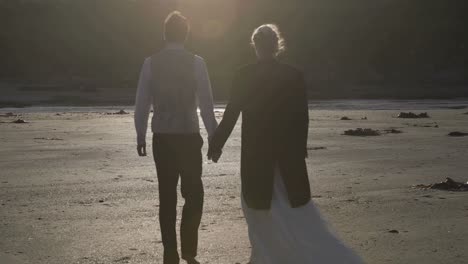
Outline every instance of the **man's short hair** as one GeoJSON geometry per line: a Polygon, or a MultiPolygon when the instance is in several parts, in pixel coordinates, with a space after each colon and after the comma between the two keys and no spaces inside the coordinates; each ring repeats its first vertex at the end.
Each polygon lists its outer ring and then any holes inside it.
{"type": "Polygon", "coordinates": [[[164,39],[168,42],[183,42],[186,40],[188,33],[190,29],[189,24],[186,17],[185,17],[178,11],[172,11],[167,17],[164,24],[164,39]]]}

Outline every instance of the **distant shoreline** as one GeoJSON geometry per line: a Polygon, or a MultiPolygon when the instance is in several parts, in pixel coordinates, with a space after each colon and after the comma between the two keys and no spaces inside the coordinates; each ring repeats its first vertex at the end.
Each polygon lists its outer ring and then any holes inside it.
{"type": "MultiPolygon", "coordinates": [[[[446,100],[434,99],[404,100],[394,99],[372,99],[368,100],[356,99],[322,100],[308,100],[310,110],[427,110],[434,109],[463,110],[468,111],[468,98],[458,98],[453,100],[445,99],[446,100]]],[[[2,107],[0,104],[0,112],[6,112],[12,111],[17,112],[104,112],[114,111],[122,109],[133,111],[134,105],[130,104],[110,104],[93,105],[43,104],[32,104],[19,107],[12,106],[2,107]]],[[[227,103],[226,101],[219,101],[215,103],[215,111],[223,111],[227,103]]]]}
{"type": "MultiPolygon", "coordinates": [[[[2,92],[0,96],[0,108],[15,108],[45,106],[85,106],[90,107],[99,106],[134,105],[136,87],[130,86],[97,87],[92,85],[34,84],[24,82],[0,81],[0,88],[2,92]]],[[[415,101],[428,100],[468,100],[468,84],[390,84],[353,84],[309,83],[307,93],[309,99],[315,101],[352,101],[382,100],[386,101],[401,100],[411,100],[415,101]]],[[[221,104],[226,102],[228,98],[228,93],[224,86],[214,84],[213,91],[215,100],[221,104]]]]}
{"type": "MultiPolygon", "coordinates": [[[[0,99],[0,109],[11,108],[46,107],[102,107],[125,106],[131,106],[134,104],[133,100],[89,100],[81,98],[77,98],[73,100],[70,99],[62,101],[56,100],[34,101],[35,100],[9,101],[0,99]]],[[[310,99],[308,100],[309,104],[316,102],[352,102],[350,101],[359,102],[444,102],[448,103],[457,102],[468,102],[468,97],[439,97],[417,98],[396,98],[392,97],[386,98],[368,98],[364,97],[358,98],[326,98],[310,99]]],[[[214,103],[218,105],[223,105],[227,104],[228,100],[219,100],[214,103]]]]}

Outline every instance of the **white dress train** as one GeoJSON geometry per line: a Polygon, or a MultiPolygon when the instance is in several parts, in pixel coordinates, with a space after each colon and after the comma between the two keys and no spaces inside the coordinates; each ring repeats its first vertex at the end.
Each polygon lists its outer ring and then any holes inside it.
{"type": "Polygon", "coordinates": [[[273,196],[270,210],[255,210],[248,207],[242,196],[242,207],[248,226],[248,233],[252,248],[250,262],[252,264],[357,264],[363,263],[360,257],[333,235],[328,228],[327,224],[322,218],[315,204],[311,201],[302,207],[296,208],[292,208],[287,197],[287,192],[284,185],[278,167],[275,172],[273,196]]]}

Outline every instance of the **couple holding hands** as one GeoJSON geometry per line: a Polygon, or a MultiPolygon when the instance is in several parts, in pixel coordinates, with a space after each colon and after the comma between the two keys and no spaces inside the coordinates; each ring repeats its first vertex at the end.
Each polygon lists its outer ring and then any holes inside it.
{"type": "Polygon", "coordinates": [[[172,12],[167,18],[164,25],[164,37],[166,44],[163,49],[145,60],[141,72],[137,91],[135,113],[135,125],[137,133],[137,148],[139,156],[146,156],[146,132],[151,105],[155,111],[152,118],[153,146],[153,155],[156,166],[159,188],[159,218],[164,249],[164,264],[178,264],[181,257],[190,264],[200,263],[196,260],[198,244],[198,230],[202,216],[204,192],[202,180],[202,152],[203,140],[199,133],[198,107],[208,134],[209,147],[208,158],[217,162],[221,155],[223,147],[242,112],[241,180],[242,190],[241,200],[252,248],[250,260],[251,264],[301,264],[324,263],[348,264],[362,263],[361,259],[330,232],[316,207],[312,201],[306,163],[309,120],[306,86],[302,72],[291,66],[280,62],[276,56],[284,50],[284,41],[276,25],[266,24],[254,30],[251,40],[257,56],[257,62],[243,67],[235,73],[230,98],[219,126],[215,118],[210,81],[204,59],[185,50],[184,43],[189,32],[189,22],[180,12],[172,12]],[[182,256],[178,252],[176,229],[177,187],[180,176],[181,190],[185,203],[183,208],[180,231],[182,256]]]}

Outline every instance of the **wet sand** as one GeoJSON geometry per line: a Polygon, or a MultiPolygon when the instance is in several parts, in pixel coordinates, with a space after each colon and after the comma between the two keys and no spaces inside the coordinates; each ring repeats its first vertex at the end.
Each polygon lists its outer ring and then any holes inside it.
{"type": "MultiPolygon", "coordinates": [[[[8,123],[16,117],[0,117],[0,236],[0,263],[161,263],[162,247],[157,219],[158,205],[157,181],[152,155],[144,158],[137,157],[132,115],[107,115],[103,113],[59,113],[23,113],[21,117],[30,123],[20,124],[8,123]]],[[[310,125],[308,166],[314,201],[337,234],[369,263],[466,263],[468,258],[468,192],[456,192],[416,189],[412,185],[440,182],[449,177],[459,181],[468,181],[468,137],[447,137],[448,133],[454,131],[468,132],[468,117],[465,110],[427,110],[431,119],[396,119],[397,111],[382,110],[362,111],[348,111],[316,110],[310,112],[310,125]],[[342,135],[345,130],[359,127],[383,130],[393,128],[404,132],[371,137],[356,137],[342,135]],[[344,115],[353,120],[339,120],[344,115]]],[[[214,164],[205,160],[203,178],[205,186],[205,208],[200,232],[199,259],[202,263],[222,264],[227,263],[248,263],[249,248],[246,226],[240,206],[239,160],[240,156],[240,121],[224,150],[220,163],[214,164]]],[[[184,202],[180,196],[179,207],[184,202]]]]}

